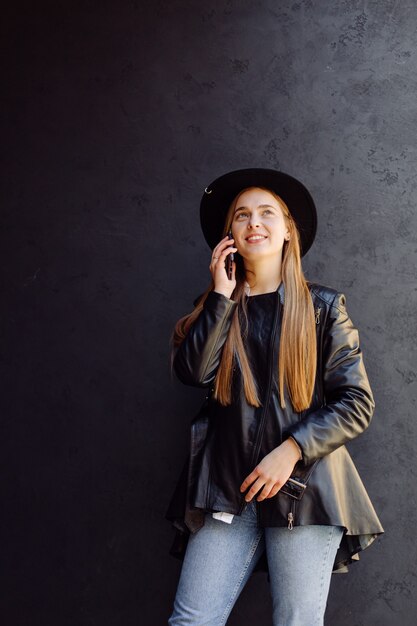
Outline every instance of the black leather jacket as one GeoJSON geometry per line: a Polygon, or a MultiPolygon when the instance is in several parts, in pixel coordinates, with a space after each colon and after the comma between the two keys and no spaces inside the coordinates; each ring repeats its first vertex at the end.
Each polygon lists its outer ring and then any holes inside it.
{"type": "MultiPolygon", "coordinates": [[[[240,515],[246,503],[238,487],[263,457],[290,435],[297,441],[304,457],[297,464],[293,474],[308,484],[301,499],[296,500],[280,492],[273,497],[256,503],[259,527],[287,526],[290,513],[294,525],[327,524],[344,526],[345,532],[332,571],[347,571],[347,564],[359,559],[358,552],[370,545],[383,529],[345,444],[360,434],[369,426],[375,405],[364,364],[357,331],[347,313],[345,295],[331,288],[313,283],[308,284],[315,311],[317,335],[317,371],[315,388],[310,408],[300,413],[293,412],[287,393],[285,397],[287,408],[280,408],[277,378],[277,371],[282,313],[285,299],[283,282],[275,292],[248,297],[249,336],[245,347],[261,394],[262,407],[256,408],[246,403],[239,366],[234,367],[231,405],[225,408],[211,396],[212,386],[237,303],[221,294],[213,291],[209,293],[203,309],[175,354],[174,369],[179,379],[185,384],[210,388],[206,399],[191,425],[190,451],[165,516],[177,528],[170,554],[183,558],[189,534],[197,532],[203,525],[206,511],[223,511],[240,515]]],[[[265,554],[255,570],[268,571],[265,554]]]]}

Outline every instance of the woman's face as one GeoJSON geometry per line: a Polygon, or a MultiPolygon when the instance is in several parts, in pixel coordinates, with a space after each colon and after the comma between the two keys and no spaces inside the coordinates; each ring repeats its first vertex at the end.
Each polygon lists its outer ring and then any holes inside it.
{"type": "Polygon", "coordinates": [[[277,200],[267,191],[257,188],[253,188],[244,192],[239,196],[231,224],[232,233],[239,253],[242,257],[252,260],[263,257],[270,256],[282,258],[282,250],[285,240],[289,235],[289,231],[286,225],[283,212],[277,200]]]}

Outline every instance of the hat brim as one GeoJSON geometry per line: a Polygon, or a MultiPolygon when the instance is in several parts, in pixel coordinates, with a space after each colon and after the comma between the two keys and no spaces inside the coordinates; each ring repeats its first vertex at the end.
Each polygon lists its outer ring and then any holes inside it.
{"type": "Polygon", "coordinates": [[[287,205],[300,233],[301,245],[301,256],[305,255],[310,248],[315,238],[317,227],[317,214],[314,202],[309,192],[301,182],[293,177],[283,172],[271,169],[259,168],[249,168],[229,172],[214,180],[205,190],[201,199],[200,208],[200,221],[204,236],[211,249],[215,247],[222,238],[225,219],[227,212],[234,197],[244,188],[254,186],[266,187],[278,194],[287,205]]]}

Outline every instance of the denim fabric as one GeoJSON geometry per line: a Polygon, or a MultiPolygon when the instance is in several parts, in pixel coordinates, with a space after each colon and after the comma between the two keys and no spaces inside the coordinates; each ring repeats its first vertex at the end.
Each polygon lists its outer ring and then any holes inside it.
{"type": "Polygon", "coordinates": [[[241,516],[235,515],[230,525],[214,518],[211,513],[205,513],[205,524],[195,535],[190,535],[178,585],[172,613],[168,621],[169,626],[223,626],[265,548],[269,567],[274,626],[322,626],[329,589],[334,559],[343,534],[343,528],[338,526],[313,525],[309,526],[295,526],[292,531],[285,527],[259,528],[257,524],[255,499],[245,507],[241,516]]]}

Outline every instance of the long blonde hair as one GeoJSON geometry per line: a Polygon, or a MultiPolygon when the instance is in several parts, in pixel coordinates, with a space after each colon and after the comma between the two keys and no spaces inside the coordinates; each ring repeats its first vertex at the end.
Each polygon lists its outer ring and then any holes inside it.
{"type": "MultiPolygon", "coordinates": [[[[284,284],[285,302],[283,309],[278,366],[278,377],[281,408],[285,408],[284,385],[286,386],[294,411],[300,412],[310,406],[314,390],[317,362],[315,321],[313,304],[301,264],[300,239],[299,231],[284,200],[270,189],[263,187],[256,187],[269,192],[278,202],[283,212],[285,222],[290,234],[289,240],[284,242],[282,256],[282,280],[284,284]]],[[[215,379],[213,396],[222,406],[231,405],[231,388],[233,367],[237,358],[241,370],[246,400],[251,405],[258,407],[262,405],[244,346],[243,341],[247,335],[248,325],[245,284],[246,274],[242,257],[235,253],[236,271],[236,286],[230,297],[238,303],[222,353],[221,359],[215,379]],[[243,326],[239,320],[243,318],[243,326]]],[[[172,350],[171,361],[172,366],[175,351],[184,339],[190,327],[202,311],[207,296],[214,288],[214,279],[200,298],[193,311],[179,319],[175,326],[171,339],[172,350]]],[[[242,193],[254,187],[249,187],[240,191],[231,203],[226,216],[222,238],[230,231],[237,200],[242,193]]]]}

